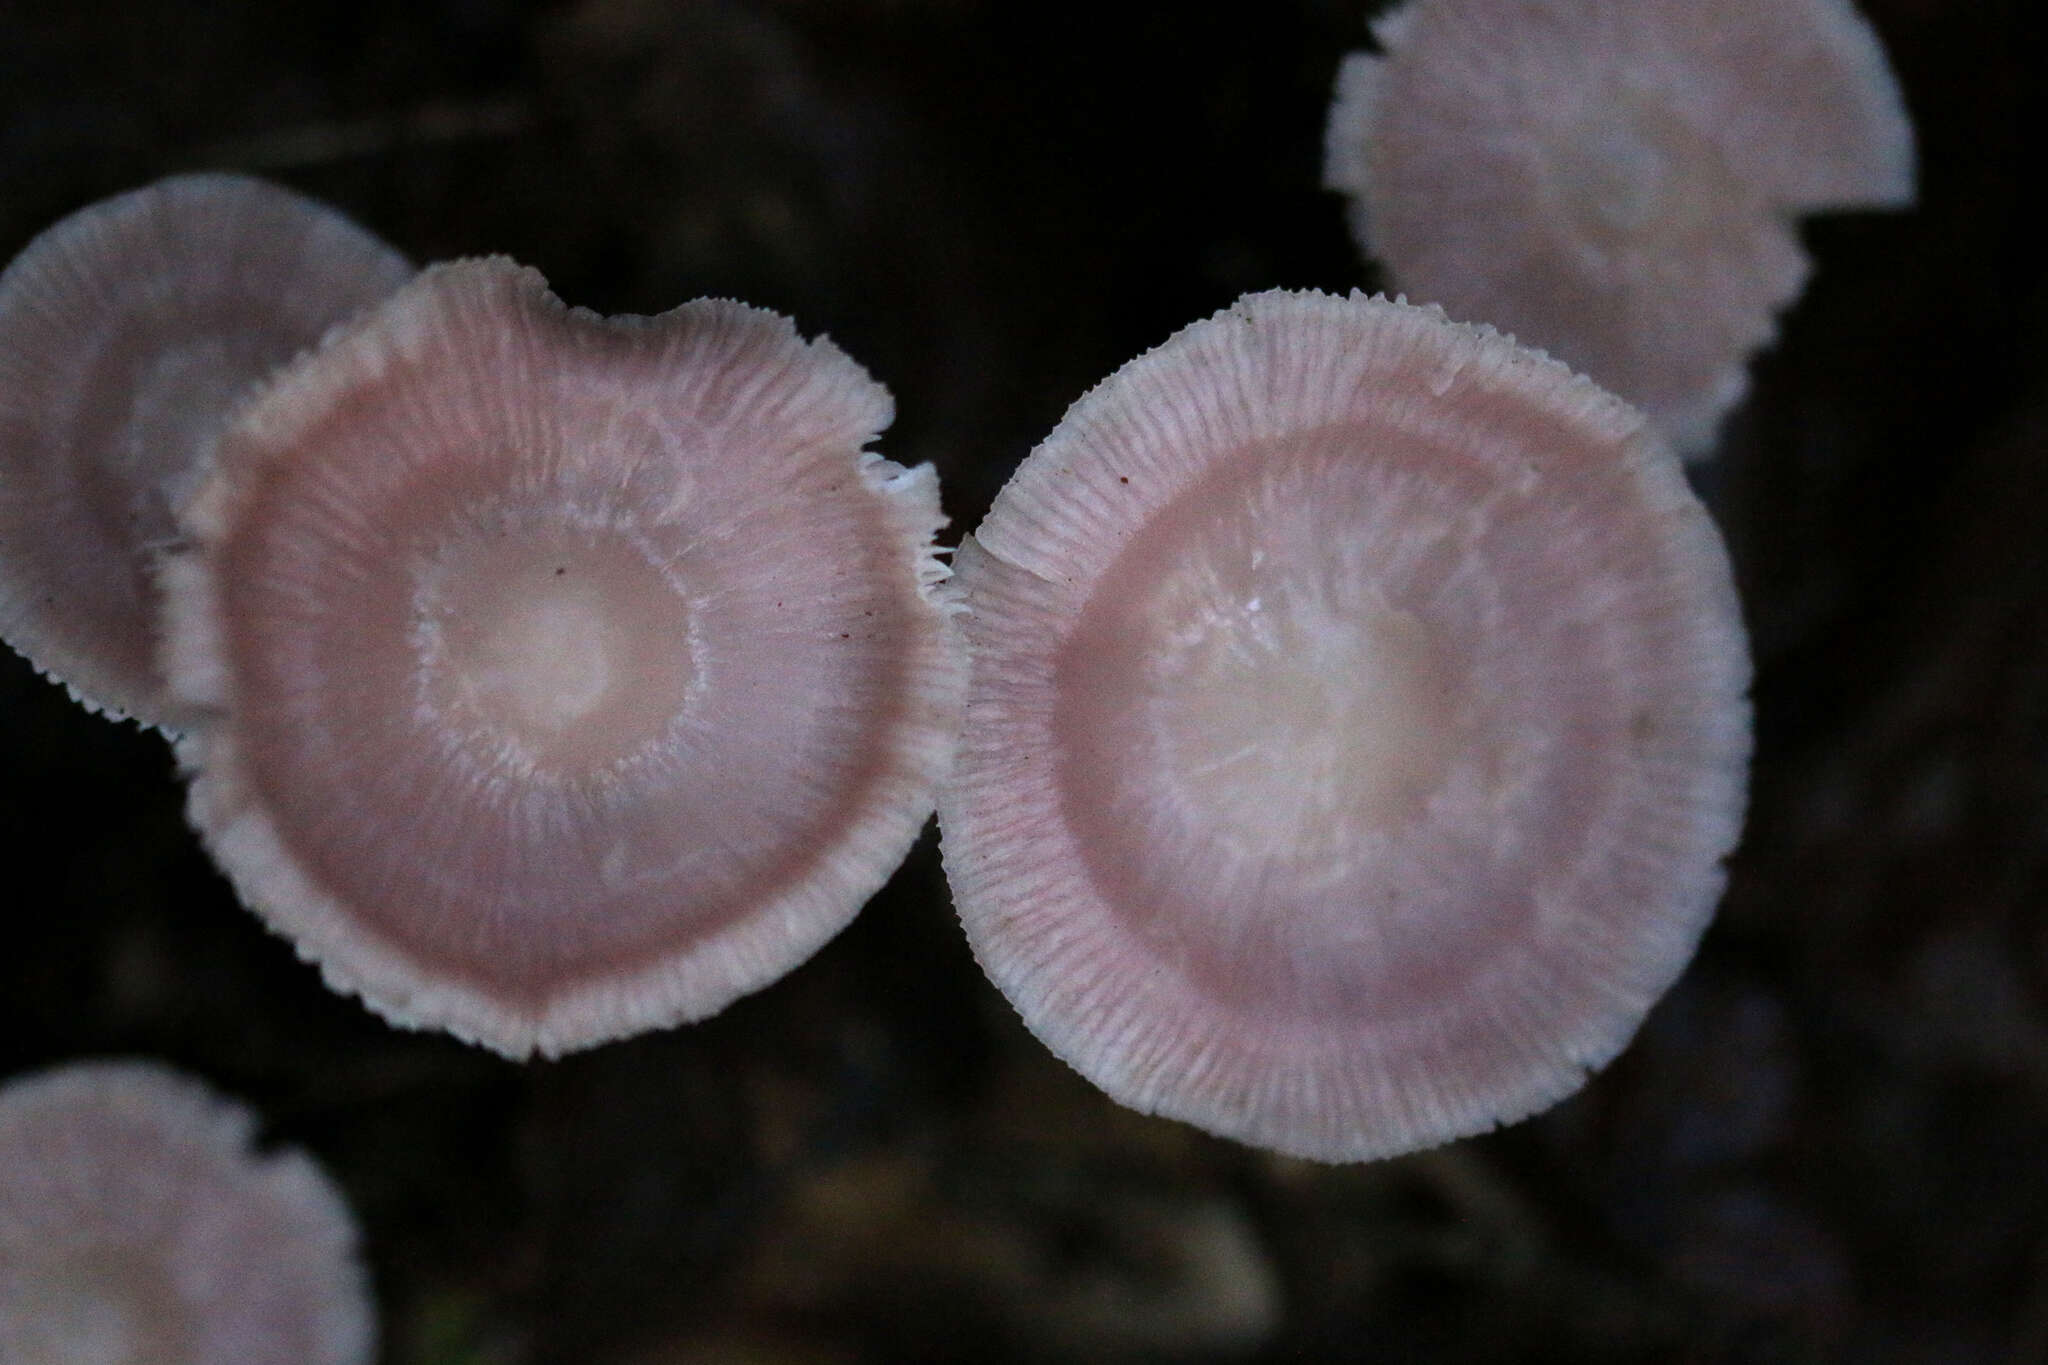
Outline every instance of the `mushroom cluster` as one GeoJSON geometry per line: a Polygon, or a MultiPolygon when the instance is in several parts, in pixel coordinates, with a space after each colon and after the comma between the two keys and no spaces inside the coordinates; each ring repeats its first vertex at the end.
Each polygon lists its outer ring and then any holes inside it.
{"type": "Polygon", "coordinates": [[[86,209],[39,237],[0,277],[0,633],[90,705],[171,730],[191,782],[189,815],[244,900],[326,973],[395,1023],[444,1029],[514,1057],[563,1051],[707,1015],[792,968],[842,927],[897,866],[927,819],[953,744],[964,666],[932,538],[943,522],[933,470],[899,467],[864,449],[893,415],[889,393],[828,341],[803,342],[788,319],[732,302],[701,300],[656,318],[605,318],[560,304],[537,273],[494,258],[414,271],[398,254],[323,206],[242,176],[180,176],[86,209]]]}
{"type": "Polygon", "coordinates": [[[1749,737],[1747,648],[1725,550],[1672,455],[1636,412],[1556,362],[1496,334],[1381,298],[1255,294],[1130,363],[1080,401],[1020,468],[957,559],[973,664],[961,748],[939,806],[946,866],[974,952],[1035,1034],[1118,1101],[1255,1144],[1326,1161],[1384,1157],[1487,1129],[1550,1105],[1614,1055],[1687,962],[1717,900],[1744,806],[1749,737]]]}
{"type": "Polygon", "coordinates": [[[1913,135],[1901,96],[1876,37],[1848,0],[1411,0],[1372,25],[1382,55],[1352,54],[1342,65],[1327,130],[1325,184],[1348,195],[1356,239],[1406,294],[1542,347],[1640,407],[1684,454],[1710,450],[1719,421],[1747,389],[1747,358],[1775,336],[1775,314],[1798,296],[1810,268],[1793,221],[1802,213],[1909,205],[1914,197],[1913,135]]]}
{"type": "Polygon", "coordinates": [[[309,1158],[295,1150],[256,1152],[254,1116],[190,1079],[150,1062],[92,1062],[20,1077],[0,1088],[0,1361],[118,1365],[367,1365],[374,1355],[374,1324],[351,1216],[334,1186],[309,1158]]]}
{"type": "MultiPolygon", "coordinates": [[[[231,177],[191,177],[122,197],[50,232],[0,279],[1,627],[100,704],[175,729],[192,822],[244,901],[339,988],[398,1025],[441,1029],[514,1058],[555,1054],[706,1016],[789,971],[845,925],[897,866],[937,803],[958,913],[984,967],[1053,1049],[1122,1102],[1291,1154],[1350,1161],[1420,1148],[1539,1110],[1613,1056],[1687,960],[1709,916],[1740,824],[1749,744],[1746,647],[1724,551],[1669,449],[1633,407],[1504,335],[1381,298],[1263,293],[1178,334],[1089,393],[1017,472],[947,578],[936,477],[866,449],[893,416],[889,393],[832,343],[740,302],[701,299],[656,317],[606,318],[562,304],[537,272],[494,257],[412,269],[384,246],[287,193],[231,177]],[[64,518],[91,523],[109,570],[97,577],[60,556],[64,518]],[[97,344],[51,356],[63,316],[97,344]],[[110,622],[82,646],[51,622],[110,622]]],[[[1643,136],[1643,186],[1582,177],[1672,226],[1662,156],[1701,140],[1649,104],[1621,106],[1619,138],[1643,136]]],[[[1733,176],[1752,219],[1861,184],[1828,180],[1824,155],[1733,176]]],[[[1393,48],[1470,29],[1457,0],[1420,0],[1383,34],[1393,48]]],[[[1361,104],[1386,114],[1395,80],[1370,59],[1345,78],[1361,104]]],[[[1346,152],[1337,161],[1399,184],[1382,139],[1346,152]]]]}

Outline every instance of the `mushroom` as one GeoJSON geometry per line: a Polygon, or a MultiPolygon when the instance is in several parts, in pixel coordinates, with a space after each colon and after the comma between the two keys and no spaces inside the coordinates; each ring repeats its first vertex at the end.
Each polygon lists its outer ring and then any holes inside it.
{"type": "Polygon", "coordinates": [[[300,1151],[253,1151],[256,1121],[248,1111],[164,1066],[133,1060],[73,1064],[15,1079],[0,1089],[0,1361],[98,1365],[367,1365],[374,1353],[374,1323],[350,1214],[331,1181],[300,1151]]]}
{"type": "Polygon", "coordinates": [[[898,864],[924,824],[954,740],[964,664],[931,538],[943,521],[931,467],[903,468],[861,449],[891,418],[889,394],[828,340],[804,343],[787,319],[731,301],[698,300],[655,318],[605,318],[560,304],[538,273],[499,258],[438,265],[274,379],[222,435],[212,472],[179,519],[190,548],[166,561],[167,669],[177,700],[200,716],[178,750],[192,777],[189,815],[246,902],[326,974],[397,1025],[441,1028],[514,1057],[558,1053],[709,1015],[790,970],[845,925],[898,864]]]}
{"type": "Polygon", "coordinates": [[[1914,137],[1879,41],[1847,0],[1558,0],[1504,6],[1491,0],[1412,0],[1372,26],[1385,55],[1351,54],[1341,68],[1327,130],[1325,184],[1348,195],[1356,240],[1408,294],[1537,344],[1642,408],[1684,454],[1708,452],[1719,421],[1747,389],[1747,357],[1775,336],[1775,313],[1798,296],[1810,268],[1792,222],[1802,212],[1911,204],[1914,137]]]}
{"type": "Polygon", "coordinates": [[[0,275],[0,636],[92,709],[175,729],[177,721],[156,668],[154,555],[173,535],[172,507],[195,478],[230,408],[247,388],[348,316],[391,292],[412,273],[404,257],[330,208],[269,183],[224,173],[177,176],[87,207],[40,234],[0,275]]]}
{"type": "Polygon", "coordinates": [[[1040,1040],[1120,1103],[1284,1153],[1332,1161],[1385,1157],[1474,1133],[1545,1108],[1616,1054],[1688,960],[1718,898],[1744,803],[1749,742],[1748,654],[1725,550],[1672,455],[1632,409],[1538,352],[1400,301],[1272,291],[1183,330],[1088,393],[1025,461],[955,558],[972,666],[961,745],[939,803],[944,860],[962,922],[979,961],[1040,1040]]]}

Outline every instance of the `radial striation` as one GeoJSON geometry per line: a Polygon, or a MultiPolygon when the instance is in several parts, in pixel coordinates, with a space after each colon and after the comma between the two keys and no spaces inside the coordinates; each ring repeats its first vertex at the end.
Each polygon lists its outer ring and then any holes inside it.
{"type": "Polygon", "coordinates": [[[698,301],[656,318],[606,319],[559,304],[537,274],[498,259],[440,265],[272,383],[225,435],[213,474],[181,520],[193,548],[167,566],[172,681],[201,719],[179,749],[193,776],[190,815],[246,900],[341,987],[399,1024],[442,1028],[510,1055],[552,1054],[711,1014],[792,968],[842,927],[895,868],[924,823],[954,739],[964,667],[931,538],[943,519],[931,468],[905,469],[862,450],[891,416],[888,393],[828,341],[804,342],[785,318],[727,301],[698,301]]]}
{"type": "Polygon", "coordinates": [[[939,802],[946,865],[976,955],[1040,1038],[1117,1100],[1262,1146],[1332,1161],[1387,1156],[1482,1130],[1547,1107],[1614,1055],[1687,962],[1718,898],[1744,802],[1749,741],[1748,653],[1724,550],[1674,458],[1635,412],[1560,365],[1492,333],[1379,299],[1271,292],[1185,330],[1090,392],[1025,462],[958,559],[973,670],[957,770],[939,802]]]}

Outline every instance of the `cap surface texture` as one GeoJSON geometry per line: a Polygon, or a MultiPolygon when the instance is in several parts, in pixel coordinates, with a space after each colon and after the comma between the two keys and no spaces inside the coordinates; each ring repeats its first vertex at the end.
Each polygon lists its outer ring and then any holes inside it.
{"type": "Polygon", "coordinates": [[[973,666],[962,745],[940,807],[946,868],[975,953],[1036,1034],[1118,1101],[1283,1152],[1337,1161],[1386,1156],[1483,1130],[1548,1106],[1614,1054],[1685,964],[1716,903],[1743,806],[1749,741],[1747,649],[1724,550],[1671,455],[1633,410],[1544,356],[1431,311],[1374,298],[1260,294],[1180,333],[1088,393],[1022,466],[957,559],[973,666]]]}

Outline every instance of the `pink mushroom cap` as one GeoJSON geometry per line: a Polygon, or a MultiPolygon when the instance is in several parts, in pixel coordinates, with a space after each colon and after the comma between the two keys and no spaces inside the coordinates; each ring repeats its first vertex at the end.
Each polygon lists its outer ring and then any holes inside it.
{"type": "Polygon", "coordinates": [[[1337,1162],[1394,1155],[1484,1130],[1549,1106],[1614,1055],[1687,962],[1718,898],[1744,804],[1749,741],[1748,654],[1726,553],[1673,456],[1633,410],[1542,354],[1403,302],[1272,292],[1185,329],[1090,392],[1025,461],[956,559],[972,665],[961,747],[939,805],[946,868],[973,951],[1037,1036],[1118,1102],[1286,1153],[1337,1162]]]}
{"type": "Polygon", "coordinates": [[[1341,68],[1327,132],[1325,183],[1349,196],[1355,236],[1406,293],[1544,348],[1644,409],[1683,454],[1709,450],[1719,421],[1747,390],[1747,357],[1775,337],[1775,314],[1799,295],[1810,268],[1791,224],[1796,215],[1829,209],[1909,206],[1914,196],[1913,134],[1899,90],[1874,33],[1846,0],[1413,0],[1373,25],[1384,55],[1352,54],[1341,68]]]}
{"type": "Polygon", "coordinates": [[[178,750],[192,775],[190,816],[246,901],[342,988],[397,1024],[444,1029],[514,1057],[562,1052],[708,1015],[790,970],[846,924],[897,865],[926,820],[954,739],[965,666],[931,538],[943,522],[933,470],[902,468],[862,449],[891,418],[889,394],[826,339],[804,343],[787,319],[730,301],[699,300],[657,317],[607,319],[560,304],[536,272],[496,258],[437,266],[275,379],[223,435],[212,474],[180,518],[192,549],[167,563],[168,671],[179,700],[201,716],[178,750]]]}
{"type": "Polygon", "coordinates": [[[351,1216],[333,1185],[307,1156],[295,1151],[255,1152],[255,1119],[246,1110],[163,1066],[138,1062],[78,1063],[13,1080],[0,1089],[0,1360],[41,1365],[366,1365],[373,1357],[375,1326],[351,1216]]]}
{"type": "Polygon", "coordinates": [[[86,207],[42,233],[0,275],[0,636],[94,709],[176,729],[177,722],[157,667],[155,556],[174,536],[173,506],[200,474],[211,444],[235,402],[271,370],[318,342],[327,329],[395,290],[413,271],[404,257],[333,209],[271,184],[233,174],[176,176],[86,207]]]}

